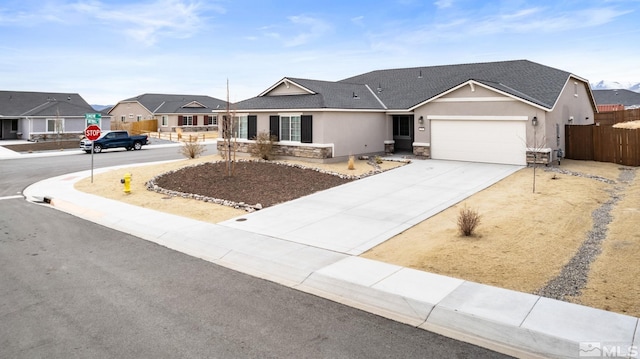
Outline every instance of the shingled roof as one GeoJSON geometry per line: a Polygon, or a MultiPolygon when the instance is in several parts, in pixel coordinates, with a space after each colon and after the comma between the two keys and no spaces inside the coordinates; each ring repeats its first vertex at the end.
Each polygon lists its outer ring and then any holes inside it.
{"type": "Polygon", "coordinates": [[[613,89],[609,90],[593,90],[594,97],[598,105],[613,104],[621,104],[628,107],[640,106],[640,93],[634,92],[630,90],[624,89],[613,89]]]}
{"type": "Polygon", "coordinates": [[[348,83],[367,84],[376,90],[379,97],[390,109],[409,109],[466,82],[472,80],[545,108],[551,109],[554,105],[571,74],[567,72],[525,60],[451,65],[383,70],[378,70],[348,78],[339,82],[348,83]]]}
{"type": "Polygon", "coordinates": [[[96,111],[77,93],[29,92],[13,91],[0,91],[0,115],[7,117],[21,117],[74,116],[83,116],[87,113],[92,113],[96,111]]]}
{"type": "Polygon", "coordinates": [[[264,95],[238,102],[234,106],[239,110],[274,109],[356,109],[366,110],[369,109],[380,110],[384,109],[383,105],[366,85],[305,79],[288,77],[279,81],[276,85],[286,81],[300,86],[305,89],[311,92],[307,94],[293,95],[267,96],[264,95]]]}
{"type": "Polygon", "coordinates": [[[144,94],[124,100],[121,102],[138,102],[153,114],[166,113],[211,113],[212,110],[222,110],[226,109],[226,102],[222,100],[208,96],[198,95],[163,94],[144,94]],[[194,103],[197,103],[205,107],[185,107],[194,103]]]}
{"type": "Polygon", "coordinates": [[[268,96],[269,90],[258,96],[235,104],[238,109],[310,109],[314,108],[390,110],[409,110],[454,88],[470,81],[475,82],[543,108],[551,110],[555,104],[563,89],[572,74],[567,72],[526,60],[509,61],[393,69],[373,71],[334,82],[292,78],[285,78],[271,88],[286,80],[299,85],[313,92],[308,94],[268,96]]]}

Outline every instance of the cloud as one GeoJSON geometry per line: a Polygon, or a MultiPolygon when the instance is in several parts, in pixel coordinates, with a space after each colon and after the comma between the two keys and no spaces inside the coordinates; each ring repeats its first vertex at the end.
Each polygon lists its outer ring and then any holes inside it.
{"type": "Polygon", "coordinates": [[[205,10],[212,9],[219,13],[225,13],[223,8],[197,1],[183,0],[158,0],[150,2],[115,5],[106,4],[99,1],[91,0],[87,1],[79,1],[68,6],[68,8],[78,13],[101,21],[122,32],[134,40],[148,46],[155,45],[162,37],[181,38],[187,38],[197,33],[206,23],[203,17],[205,10]]]}
{"type": "Polygon", "coordinates": [[[434,4],[436,7],[440,9],[447,8],[451,7],[453,4],[453,0],[437,0],[439,1],[435,1],[434,4]]]}
{"type": "Polygon", "coordinates": [[[314,39],[316,39],[322,36],[326,33],[331,30],[331,26],[323,20],[302,15],[300,16],[291,16],[287,18],[295,28],[301,29],[298,34],[284,41],[284,45],[287,47],[293,47],[303,45],[314,39]]]}

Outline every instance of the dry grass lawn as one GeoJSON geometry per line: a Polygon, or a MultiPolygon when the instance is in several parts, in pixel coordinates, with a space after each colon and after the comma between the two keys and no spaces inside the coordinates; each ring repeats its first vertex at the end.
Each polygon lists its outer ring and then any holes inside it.
{"type": "MultiPolygon", "coordinates": [[[[591,212],[609,199],[607,191],[615,186],[593,179],[544,171],[543,166],[536,169],[536,192],[532,193],[533,168],[525,168],[481,192],[419,224],[365,253],[364,257],[477,282],[530,293],[535,292],[555,276],[576,252],[592,225],[591,212]],[[483,216],[474,237],[464,237],[459,234],[456,224],[458,214],[463,205],[475,209],[483,216]]],[[[603,243],[603,252],[593,264],[588,283],[581,296],[570,300],[587,305],[640,317],[640,303],[637,299],[640,294],[640,236],[636,228],[640,220],[640,178],[636,178],[623,192],[624,197],[612,211],[613,221],[609,226],[609,236],[603,243]]],[[[92,185],[87,178],[75,184],[77,189],[128,203],[214,223],[242,215],[243,211],[210,203],[166,196],[145,190],[144,183],[152,177],[167,171],[200,162],[218,160],[218,156],[206,156],[201,158],[147,166],[138,166],[96,175],[92,185]],[[126,171],[133,174],[132,194],[124,194],[119,180],[126,171]]],[[[564,160],[561,169],[617,180],[622,166],[609,163],[564,160]]],[[[348,171],[346,162],[320,165],[298,162],[303,165],[321,167],[334,172],[358,175],[370,171],[371,167],[363,161],[356,161],[356,170],[348,171]]],[[[400,165],[384,161],[383,169],[400,165]]]]}

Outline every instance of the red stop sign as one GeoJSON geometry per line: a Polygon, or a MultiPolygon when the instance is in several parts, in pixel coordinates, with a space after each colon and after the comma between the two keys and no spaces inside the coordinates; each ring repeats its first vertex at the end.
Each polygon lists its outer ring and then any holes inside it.
{"type": "Polygon", "coordinates": [[[99,137],[101,133],[101,128],[96,125],[89,125],[85,130],[85,137],[89,140],[93,141],[99,138],[99,137]]]}

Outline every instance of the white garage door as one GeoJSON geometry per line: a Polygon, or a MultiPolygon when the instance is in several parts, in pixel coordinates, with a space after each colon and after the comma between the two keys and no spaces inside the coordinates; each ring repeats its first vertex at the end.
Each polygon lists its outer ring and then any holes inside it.
{"type": "Polygon", "coordinates": [[[476,119],[465,119],[431,119],[431,158],[439,159],[507,164],[526,165],[526,116],[525,121],[509,119],[492,119],[484,117],[476,119]]]}

